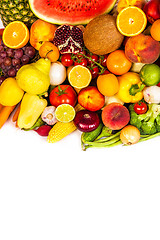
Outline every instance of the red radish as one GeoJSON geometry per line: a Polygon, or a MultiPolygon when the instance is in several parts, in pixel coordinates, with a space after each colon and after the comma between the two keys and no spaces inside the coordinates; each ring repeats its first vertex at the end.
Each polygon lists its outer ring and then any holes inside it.
{"type": "Polygon", "coordinates": [[[33,130],[35,131],[41,136],[48,136],[50,129],[51,131],[52,126],[47,125],[43,125],[39,127],[40,128],[33,130]]]}

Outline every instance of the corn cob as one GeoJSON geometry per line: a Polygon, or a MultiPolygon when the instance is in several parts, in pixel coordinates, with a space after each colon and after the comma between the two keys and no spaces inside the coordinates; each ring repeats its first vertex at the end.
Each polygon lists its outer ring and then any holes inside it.
{"type": "MultiPolygon", "coordinates": [[[[77,129],[73,121],[66,123],[58,122],[53,126],[48,135],[47,140],[50,143],[54,143],[59,141],[77,129]]],[[[77,104],[75,107],[75,111],[77,112],[83,109],[84,109],[81,105],[77,104]]]]}

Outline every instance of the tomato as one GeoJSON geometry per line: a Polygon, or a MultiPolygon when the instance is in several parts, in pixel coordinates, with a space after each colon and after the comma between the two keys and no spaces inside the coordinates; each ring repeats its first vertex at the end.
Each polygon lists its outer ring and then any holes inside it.
{"type": "Polygon", "coordinates": [[[104,54],[106,55],[100,57],[99,61],[102,66],[106,67],[106,63],[108,56],[108,54],[104,54]]]}
{"type": "Polygon", "coordinates": [[[79,65],[85,66],[86,67],[88,63],[87,59],[82,57],[77,59],[76,59],[74,63],[74,66],[79,65]]]}
{"type": "Polygon", "coordinates": [[[73,61],[72,56],[70,53],[65,53],[67,54],[63,54],[61,58],[61,62],[64,66],[68,67],[73,65],[73,61]]]}
{"type": "Polygon", "coordinates": [[[90,68],[90,70],[92,75],[92,79],[94,79],[98,76],[99,72],[99,68],[98,67],[94,65],[94,66],[90,68]]]}
{"type": "Polygon", "coordinates": [[[94,54],[89,53],[88,52],[87,57],[89,57],[90,59],[87,58],[87,61],[89,65],[94,64],[92,63],[97,62],[99,58],[99,56],[94,54]],[[95,62],[93,62],[93,61],[94,61],[95,62]]]}
{"type": "Polygon", "coordinates": [[[105,100],[104,94],[103,96],[98,90],[97,87],[93,86],[88,86],[88,87],[81,89],[78,95],[78,101],[81,106],[88,110],[93,111],[97,111],[101,109],[104,106],[105,100]]]}
{"type": "Polygon", "coordinates": [[[146,103],[142,102],[138,102],[134,104],[134,111],[138,114],[143,114],[147,112],[148,108],[146,103]]]}
{"type": "Polygon", "coordinates": [[[49,98],[51,105],[55,106],[56,107],[60,105],[61,104],[69,104],[73,106],[74,107],[77,101],[77,94],[73,88],[69,85],[58,85],[58,86],[54,88],[51,92],[49,96],[49,98]]]}

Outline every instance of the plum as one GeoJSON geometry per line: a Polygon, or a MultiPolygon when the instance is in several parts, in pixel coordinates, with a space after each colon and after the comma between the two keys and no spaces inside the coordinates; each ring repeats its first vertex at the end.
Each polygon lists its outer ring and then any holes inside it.
{"type": "Polygon", "coordinates": [[[103,110],[102,111],[102,120],[103,124],[113,130],[119,130],[121,129],[129,123],[130,119],[130,115],[128,109],[123,105],[119,103],[114,102],[105,106],[103,110]]]}

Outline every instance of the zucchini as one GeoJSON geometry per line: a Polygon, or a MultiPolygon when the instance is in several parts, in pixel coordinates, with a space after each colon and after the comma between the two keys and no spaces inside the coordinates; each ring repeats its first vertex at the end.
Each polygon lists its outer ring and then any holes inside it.
{"type": "Polygon", "coordinates": [[[94,130],[90,132],[83,132],[81,136],[81,142],[83,143],[87,142],[91,142],[95,140],[99,135],[101,132],[103,125],[101,122],[98,127],[94,130]]]}

